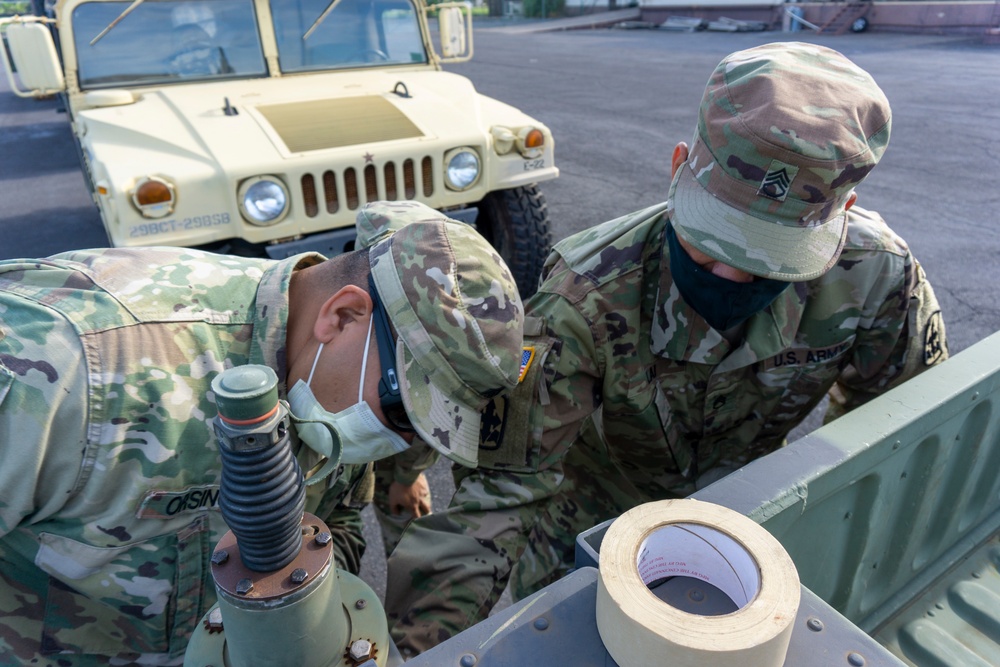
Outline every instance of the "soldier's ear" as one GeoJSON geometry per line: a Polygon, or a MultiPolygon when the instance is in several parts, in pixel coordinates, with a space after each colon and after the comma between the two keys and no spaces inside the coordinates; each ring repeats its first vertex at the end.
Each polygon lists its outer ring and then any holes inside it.
{"type": "Polygon", "coordinates": [[[688,145],[684,142],[679,142],[673,150],[671,162],[671,180],[673,179],[681,165],[687,160],[689,153],[688,145]]]}
{"type": "Polygon", "coordinates": [[[367,326],[367,317],[372,311],[372,303],[370,295],[363,289],[354,285],[347,285],[328,298],[321,307],[314,324],[313,332],[316,339],[324,343],[328,343],[352,324],[361,321],[367,326]]]}

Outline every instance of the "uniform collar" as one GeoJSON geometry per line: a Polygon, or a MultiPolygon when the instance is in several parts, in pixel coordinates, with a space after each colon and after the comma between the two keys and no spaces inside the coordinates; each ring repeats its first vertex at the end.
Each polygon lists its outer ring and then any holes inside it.
{"type": "MultiPolygon", "coordinates": [[[[668,359],[717,366],[722,370],[743,367],[773,356],[790,345],[798,328],[805,306],[805,284],[793,285],[784,291],[764,310],[747,320],[741,344],[734,349],[719,332],[714,329],[683,300],[671,276],[669,252],[664,248],[661,253],[659,281],[651,327],[651,350],[653,354],[668,359]]],[[[665,244],[665,233],[661,232],[659,243],[665,244]]]]}
{"type": "Polygon", "coordinates": [[[289,309],[289,286],[293,272],[320,263],[326,259],[318,253],[305,253],[272,263],[264,272],[259,284],[256,300],[256,313],[250,357],[250,363],[262,364],[271,367],[282,380],[287,376],[286,339],[289,309]]]}

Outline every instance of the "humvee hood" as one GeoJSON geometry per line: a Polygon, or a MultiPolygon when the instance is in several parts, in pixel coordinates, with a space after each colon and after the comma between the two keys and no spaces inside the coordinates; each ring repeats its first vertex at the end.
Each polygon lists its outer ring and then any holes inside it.
{"type": "Polygon", "coordinates": [[[488,131],[475,89],[464,77],[439,72],[371,71],[237,81],[218,83],[207,94],[204,85],[174,86],[136,93],[135,104],[83,111],[91,132],[91,140],[141,147],[148,160],[153,152],[220,166],[227,174],[274,171],[276,161],[310,158],[324,151],[341,149],[366,152],[370,146],[385,142],[434,140],[439,136],[465,136],[470,143],[488,131]]]}

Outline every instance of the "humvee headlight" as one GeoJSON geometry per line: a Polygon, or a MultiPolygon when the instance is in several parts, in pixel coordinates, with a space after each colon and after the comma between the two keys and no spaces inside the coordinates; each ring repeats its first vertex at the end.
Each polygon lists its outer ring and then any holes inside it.
{"type": "Polygon", "coordinates": [[[159,177],[145,177],[139,180],[131,195],[132,201],[143,217],[150,218],[160,218],[170,214],[174,211],[175,197],[175,189],[173,184],[159,177]]]}
{"type": "Polygon", "coordinates": [[[445,181],[449,188],[460,191],[468,189],[477,181],[480,174],[480,161],[478,155],[470,148],[459,148],[451,151],[445,155],[445,181]]]}
{"type": "Polygon", "coordinates": [[[275,224],[285,217],[289,208],[289,197],[287,189],[280,180],[272,176],[262,176],[249,179],[243,182],[239,189],[238,196],[239,206],[244,217],[248,222],[258,225],[266,225],[275,224]]]}
{"type": "Polygon", "coordinates": [[[545,140],[544,134],[540,129],[533,127],[525,127],[518,132],[516,144],[518,152],[525,158],[532,159],[541,156],[544,148],[545,140]]]}

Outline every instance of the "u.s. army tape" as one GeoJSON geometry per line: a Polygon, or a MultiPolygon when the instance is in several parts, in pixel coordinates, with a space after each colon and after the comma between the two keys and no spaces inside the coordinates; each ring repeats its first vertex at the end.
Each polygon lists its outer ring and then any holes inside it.
{"type": "Polygon", "coordinates": [[[600,550],[596,616],[600,636],[608,652],[621,667],[645,667],[651,664],[668,664],[672,667],[709,667],[738,665],[742,667],[780,667],[783,663],[800,601],[800,586],[795,565],[777,540],[752,520],[732,510],[709,503],[688,499],[660,501],[639,506],[616,518],[603,539],[600,550]],[[707,582],[724,593],[735,605],[736,611],[710,617],[682,611],[657,597],[647,585],[672,577],[688,577],[707,582]]]}

